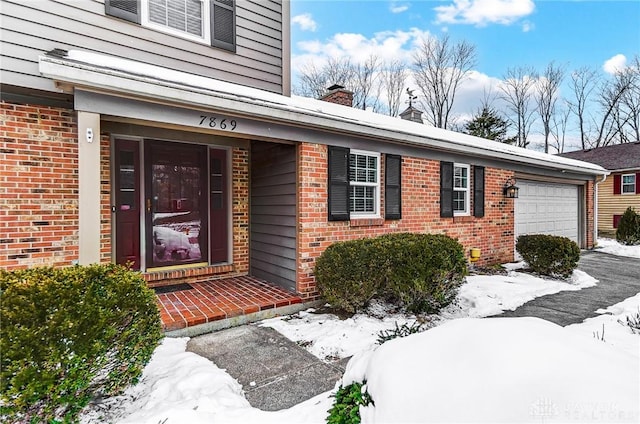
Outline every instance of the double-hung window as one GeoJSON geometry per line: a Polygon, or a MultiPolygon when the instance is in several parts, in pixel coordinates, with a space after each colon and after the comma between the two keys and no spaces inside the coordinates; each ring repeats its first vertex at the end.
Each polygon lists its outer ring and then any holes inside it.
{"type": "Polygon", "coordinates": [[[454,216],[465,215],[469,215],[470,193],[469,174],[470,176],[470,166],[465,164],[454,164],[453,173],[453,208],[454,216]]]}
{"type": "Polygon", "coordinates": [[[236,48],[235,13],[235,0],[105,0],[105,13],[146,27],[191,40],[207,44],[234,52],[236,48]]]}
{"type": "Polygon", "coordinates": [[[210,42],[209,18],[209,2],[201,0],[143,0],[142,5],[142,24],[165,32],[208,43],[210,42]]]}
{"type": "Polygon", "coordinates": [[[636,194],[636,174],[623,174],[621,178],[621,190],[622,194],[636,194]]]}
{"type": "Polygon", "coordinates": [[[349,156],[349,169],[350,201],[349,210],[352,217],[379,217],[380,197],[380,174],[379,169],[380,157],[379,153],[351,150],[349,156]]]}

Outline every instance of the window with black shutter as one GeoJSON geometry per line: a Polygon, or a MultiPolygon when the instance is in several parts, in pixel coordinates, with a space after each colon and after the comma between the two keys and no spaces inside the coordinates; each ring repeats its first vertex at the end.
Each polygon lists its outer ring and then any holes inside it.
{"type": "Polygon", "coordinates": [[[454,164],[451,162],[440,162],[440,217],[454,217],[453,186],[453,172],[454,164]]]}
{"type": "Polygon", "coordinates": [[[474,171],[473,190],[474,194],[473,199],[473,204],[474,216],[479,218],[484,217],[485,209],[484,211],[485,189],[484,174],[485,168],[481,166],[473,166],[474,171]]]}
{"type": "Polygon", "coordinates": [[[201,42],[207,42],[213,46],[235,52],[236,48],[235,14],[235,0],[105,0],[105,11],[107,15],[113,16],[178,36],[201,42]]]}
{"type": "Polygon", "coordinates": [[[385,219],[401,219],[401,156],[388,154],[385,157],[385,219]]]}
{"type": "Polygon", "coordinates": [[[328,208],[329,212],[328,217],[329,221],[345,221],[350,219],[349,206],[349,149],[333,146],[329,146],[328,151],[328,208]]]}

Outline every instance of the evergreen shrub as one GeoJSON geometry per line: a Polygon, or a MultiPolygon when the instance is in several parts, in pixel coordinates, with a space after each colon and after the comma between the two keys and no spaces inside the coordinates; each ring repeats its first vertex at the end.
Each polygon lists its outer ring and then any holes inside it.
{"type": "Polygon", "coordinates": [[[139,274],[119,265],[110,264],[61,268],[44,267],[9,272],[0,269],[0,319],[3,327],[0,336],[1,363],[0,394],[3,419],[19,422],[75,422],[82,408],[92,399],[117,394],[136,382],[162,336],[159,313],[153,291],[148,288],[139,274]]]}
{"type": "Polygon", "coordinates": [[[328,247],[316,261],[315,274],[318,289],[325,299],[335,307],[351,312],[355,312],[364,309],[371,300],[375,298],[391,301],[414,312],[435,312],[453,301],[467,271],[463,248],[456,240],[444,235],[397,233],[373,238],[339,242],[328,247]]]}
{"type": "Polygon", "coordinates": [[[577,244],[573,241],[565,237],[541,234],[525,235],[519,236],[516,245],[516,250],[528,264],[533,271],[542,275],[568,277],[577,266],[580,256],[580,250],[577,244]]]}
{"type": "Polygon", "coordinates": [[[632,207],[628,207],[620,219],[616,233],[616,240],[626,245],[636,245],[640,244],[640,215],[632,207]]]}
{"type": "Polygon", "coordinates": [[[366,382],[362,383],[355,382],[346,386],[340,386],[335,395],[335,399],[326,421],[329,424],[358,424],[361,422],[360,411],[360,406],[365,406],[375,403],[367,391],[362,389],[366,386],[366,382]]]}
{"type": "Polygon", "coordinates": [[[386,261],[377,247],[373,239],[359,239],[356,240],[337,242],[329,246],[316,261],[314,272],[318,289],[325,299],[334,307],[353,313],[362,310],[378,294],[384,280],[384,274],[383,270],[386,261]]]}

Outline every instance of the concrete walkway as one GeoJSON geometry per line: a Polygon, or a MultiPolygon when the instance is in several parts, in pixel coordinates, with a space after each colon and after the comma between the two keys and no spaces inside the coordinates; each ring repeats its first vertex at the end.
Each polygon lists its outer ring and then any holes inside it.
{"type": "Polygon", "coordinates": [[[529,316],[541,318],[555,323],[562,326],[579,323],[588,318],[597,316],[596,310],[610,306],[619,302],[640,292],[640,259],[623,257],[592,251],[583,251],[577,268],[583,271],[600,281],[595,286],[577,291],[567,291],[539,297],[525,304],[513,311],[507,311],[495,317],[520,317],[529,316]]]}

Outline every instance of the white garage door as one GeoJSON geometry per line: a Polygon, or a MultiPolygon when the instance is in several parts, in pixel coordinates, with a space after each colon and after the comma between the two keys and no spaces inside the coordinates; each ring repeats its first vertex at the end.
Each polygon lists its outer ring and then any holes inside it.
{"type": "Polygon", "coordinates": [[[527,234],[548,234],[567,237],[578,243],[579,226],[578,199],[578,187],[573,185],[519,180],[516,184],[519,188],[519,197],[515,202],[515,236],[527,234]]]}

